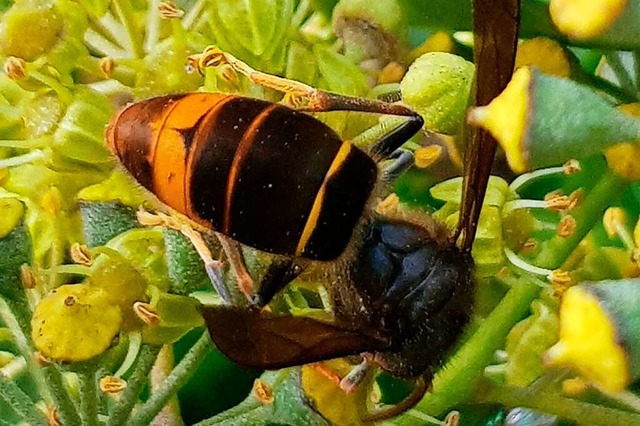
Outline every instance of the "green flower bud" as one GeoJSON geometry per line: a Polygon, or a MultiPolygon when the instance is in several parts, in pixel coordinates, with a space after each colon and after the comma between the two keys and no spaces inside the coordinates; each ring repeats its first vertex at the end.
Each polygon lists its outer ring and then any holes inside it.
{"type": "Polygon", "coordinates": [[[56,9],[53,2],[43,1],[19,1],[8,11],[4,13],[0,22],[0,48],[3,56],[16,56],[28,61],[33,61],[50,50],[59,40],[63,30],[64,22],[63,18],[56,9]]]}
{"type": "Polygon", "coordinates": [[[426,128],[435,132],[447,134],[457,134],[461,129],[469,99],[473,79],[474,65],[458,56],[440,52],[431,52],[423,55],[412,64],[400,84],[403,100],[421,115],[424,119],[426,128]]]}
{"type": "Polygon", "coordinates": [[[144,58],[144,63],[136,76],[136,85],[134,91],[137,98],[145,98],[160,94],[164,94],[181,92],[196,91],[201,83],[201,76],[196,73],[187,73],[185,67],[185,58],[192,54],[197,53],[196,49],[189,48],[185,39],[179,35],[174,35],[170,40],[166,40],[144,58]]]}
{"type": "Polygon", "coordinates": [[[138,269],[144,277],[146,282],[164,291],[168,290],[170,285],[165,259],[163,234],[160,228],[139,228],[132,229],[116,237],[107,244],[107,247],[116,250],[138,269]]]}
{"type": "Polygon", "coordinates": [[[362,0],[340,0],[333,11],[333,28],[337,36],[342,39],[345,49],[346,56],[358,63],[368,59],[380,59],[385,64],[393,59],[400,60],[405,52],[408,38],[406,20],[400,3],[396,0],[380,0],[376,1],[362,0]]]}
{"type": "Polygon", "coordinates": [[[104,299],[111,305],[120,307],[123,317],[123,330],[129,330],[137,328],[141,325],[131,308],[136,301],[147,301],[146,291],[148,285],[145,278],[132,264],[129,260],[116,251],[106,248],[93,249],[95,259],[91,268],[91,274],[84,285],[102,289],[105,293],[104,299]]]}
{"type": "MultiPolygon", "coordinates": [[[[506,182],[499,177],[491,176],[488,185],[487,190],[479,220],[476,235],[473,246],[473,254],[476,264],[476,274],[480,277],[485,277],[493,275],[504,265],[505,261],[503,247],[505,243],[503,236],[502,207],[506,201],[514,197],[506,182]]],[[[458,222],[462,190],[462,178],[454,178],[433,186],[430,191],[433,197],[446,202],[444,206],[434,213],[434,217],[440,220],[453,230],[458,222]]]]}
{"type": "Polygon", "coordinates": [[[251,0],[240,2],[233,0],[219,0],[209,5],[210,20],[211,24],[210,28],[213,33],[217,44],[220,48],[233,54],[246,61],[252,66],[263,65],[259,67],[266,72],[276,72],[281,71],[284,64],[284,52],[283,48],[286,43],[285,37],[290,26],[293,13],[294,2],[290,0],[251,0]]]}

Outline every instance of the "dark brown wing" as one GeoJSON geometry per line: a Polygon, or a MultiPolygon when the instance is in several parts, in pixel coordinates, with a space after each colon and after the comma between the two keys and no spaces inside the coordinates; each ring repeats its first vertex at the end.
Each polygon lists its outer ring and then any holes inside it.
{"type": "MultiPolygon", "coordinates": [[[[504,89],[512,74],[517,44],[520,9],[520,0],[473,0],[474,18],[473,28],[475,44],[474,49],[474,61],[476,66],[475,105],[486,105],[504,89]]],[[[458,231],[464,231],[462,246],[466,250],[470,250],[476,231],[478,221],[492,165],[496,147],[496,141],[488,132],[475,128],[467,128],[467,150],[465,160],[466,167],[464,189],[458,231]]]]}
{"type": "Polygon", "coordinates": [[[276,315],[262,311],[223,306],[211,306],[202,308],[202,313],[212,339],[217,348],[231,360],[242,366],[265,369],[276,369],[358,354],[364,352],[385,350],[389,345],[389,340],[383,336],[369,335],[308,317],[287,315],[276,315]]]}

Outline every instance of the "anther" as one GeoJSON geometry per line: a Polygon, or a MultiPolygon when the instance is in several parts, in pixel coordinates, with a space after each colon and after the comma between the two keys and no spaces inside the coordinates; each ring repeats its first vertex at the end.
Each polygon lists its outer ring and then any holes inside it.
{"type": "Polygon", "coordinates": [[[574,217],[570,215],[564,215],[560,221],[557,228],[557,235],[563,238],[566,238],[573,234],[576,228],[576,221],[574,217]]]}
{"type": "Polygon", "coordinates": [[[253,384],[253,392],[255,396],[261,404],[266,405],[271,405],[274,401],[274,397],[273,392],[271,388],[268,383],[261,379],[256,379],[253,384]]]}
{"type": "Polygon", "coordinates": [[[70,250],[70,255],[73,262],[79,264],[87,266],[91,266],[92,262],[92,257],[91,253],[86,245],[82,245],[76,242],[71,245],[70,250]]]}
{"type": "Polygon", "coordinates": [[[158,4],[158,10],[162,18],[167,19],[181,18],[184,16],[185,12],[181,9],[171,0],[166,0],[168,1],[163,1],[158,4]]]}
{"type": "Polygon", "coordinates": [[[106,394],[116,394],[124,390],[127,386],[127,382],[119,377],[108,375],[109,376],[102,377],[99,382],[99,387],[102,392],[106,394]]]}
{"type": "Polygon", "coordinates": [[[148,303],[138,301],[133,304],[133,309],[135,313],[146,325],[151,326],[158,324],[160,321],[160,317],[156,308],[148,303]]]}
{"type": "Polygon", "coordinates": [[[23,59],[13,56],[9,56],[6,60],[4,66],[4,71],[11,80],[23,80],[27,78],[26,63],[23,59]]]}

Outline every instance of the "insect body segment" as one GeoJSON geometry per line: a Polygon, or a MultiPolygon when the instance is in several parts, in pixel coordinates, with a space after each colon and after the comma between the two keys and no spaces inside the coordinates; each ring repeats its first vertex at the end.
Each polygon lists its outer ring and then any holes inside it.
{"type": "Polygon", "coordinates": [[[134,177],[164,203],[200,224],[222,233],[239,242],[267,252],[319,260],[333,260],[343,252],[360,217],[377,180],[378,170],[376,163],[362,151],[341,139],[325,124],[308,115],[280,105],[254,99],[214,93],[194,93],[185,95],[172,95],[150,99],[130,106],[114,119],[108,131],[108,143],[134,177]]]}
{"type": "Polygon", "coordinates": [[[447,231],[440,225],[426,226],[414,224],[409,221],[375,217],[366,226],[367,231],[362,245],[349,265],[352,289],[359,297],[349,299],[339,294],[336,303],[344,306],[335,314],[343,322],[368,321],[360,328],[373,328],[393,337],[389,348],[375,353],[374,361],[384,369],[397,376],[414,377],[421,375],[429,381],[434,370],[457,339],[471,316],[473,297],[473,261],[470,254],[451,244],[445,236],[447,231]],[[348,300],[358,300],[357,306],[344,305],[348,300]]]}

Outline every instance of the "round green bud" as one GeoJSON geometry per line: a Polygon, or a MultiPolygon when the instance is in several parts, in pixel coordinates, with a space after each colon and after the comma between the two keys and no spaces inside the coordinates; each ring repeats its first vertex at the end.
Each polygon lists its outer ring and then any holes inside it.
{"type": "Polygon", "coordinates": [[[419,113],[424,118],[426,128],[437,133],[452,134],[457,134],[463,122],[471,91],[474,69],[473,64],[456,55],[439,52],[433,52],[422,55],[411,66],[400,84],[403,100],[419,113]]]}
{"type": "Polygon", "coordinates": [[[373,58],[387,60],[400,60],[408,38],[405,16],[398,0],[380,0],[376,1],[364,0],[341,0],[334,9],[332,21],[334,32],[344,43],[346,56],[353,58],[357,62],[373,58]]]}
{"type": "Polygon", "coordinates": [[[34,2],[24,1],[18,3],[3,15],[0,24],[0,50],[4,56],[16,56],[28,61],[32,61],[49,50],[58,41],[63,29],[63,20],[56,10],[53,4],[48,2],[34,2]]]}

